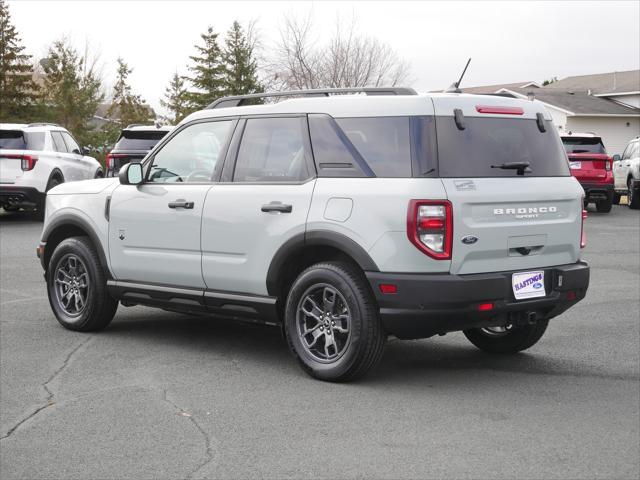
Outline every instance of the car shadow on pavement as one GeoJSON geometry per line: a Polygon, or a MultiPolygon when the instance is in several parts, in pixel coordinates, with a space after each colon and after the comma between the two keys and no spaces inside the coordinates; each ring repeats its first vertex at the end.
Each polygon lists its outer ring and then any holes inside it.
{"type": "MultiPolygon", "coordinates": [[[[509,373],[531,375],[635,379],[633,375],[626,376],[599,370],[596,366],[548,354],[537,353],[534,346],[531,351],[512,355],[492,355],[480,351],[471,345],[455,343],[435,337],[430,339],[409,341],[391,339],[378,367],[358,383],[365,384],[396,384],[431,381],[460,382],[464,377],[477,382],[478,376],[485,378],[495,378],[496,374],[509,373]],[[454,374],[463,374],[462,378],[454,374]]],[[[203,355],[202,362],[207,362],[206,353],[211,352],[211,362],[219,354],[230,356],[247,367],[264,365],[269,362],[285,362],[293,367],[288,371],[295,375],[305,376],[297,367],[279,328],[212,317],[197,317],[179,314],[161,313],[162,317],[150,319],[144,315],[136,315],[127,319],[117,319],[99,336],[120,337],[147,342],[158,342],[182,350],[194,350],[203,355]]]]}

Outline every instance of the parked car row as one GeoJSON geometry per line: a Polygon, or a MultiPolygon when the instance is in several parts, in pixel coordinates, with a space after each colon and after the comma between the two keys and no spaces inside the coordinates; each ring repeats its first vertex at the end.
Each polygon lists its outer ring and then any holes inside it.
{"type": "Polygon", "coordinates": [[[106,172],[97,160],[91,156],[89,149],[80,145],[69,131],[59,125],[50,123],[32,123],[30,124],[0,124],[0,207],[7,211],[16,211],[22,209],[36,210],[40,216],[44,215],[44,205],[46,194],[50,189],[62,183],[104,177],[114,175],[122,165],[133,160],[141,160],[149,151],[172,127],[163,127],[132,125],[123,130],[113,150],[106,156],[106,172]]]}
{"type": "Polygon", "coordinates": [[[640,174],[639,170],[640,158],[640,137],[636,137],[630,141],[622,156],[616,154],[612,158],[608,155],[601,137],[593,133],[575,133],[569,132],[561,137],[568,157],[571,173],[579,181],[585,192],[584,204],[595,203],[597,211],[603,213],[610,212],[613,204],[619,204],[622,195],[627,195],[629,208],[636,209],[640,208],[640,197],[637,192],[640,187],[640,174]]]}

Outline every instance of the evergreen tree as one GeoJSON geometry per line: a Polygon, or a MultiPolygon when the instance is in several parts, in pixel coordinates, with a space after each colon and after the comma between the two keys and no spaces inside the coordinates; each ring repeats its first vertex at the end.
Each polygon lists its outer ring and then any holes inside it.
{"type": "Polygon", "coordinates": [[[0,122],[14,122],[23,121],[33,116],[35,103],[38,99],[37,86],[33,80],[33,68],[30,62],[31,56],[23,53],[24,48],[15,28],[12,24],[8,5],[4,0],[0,0],[0,122]]]}
{"type": "Polygon", "coordinates": [[[225,66],[223,62],[223,54],[218,44],[218,33],[214,33],[213,28],[208,26],[207,32],[202,34],[203,46],[195,45],[198,55],[189,57],[194,64],[188,67],[192,74],[192,77],[184,77],[195,89],[187,91],[186,98],[189,103],[190,111],[202,109],[206,108],[212,102],[225,94],[225,66]]]}
{"type": "Polygon", "coordinates": [[[184,79],[175,72],[169,84],[165,90],[164,99],[160,99],[160,104],[170,112],[170,116],[166,118],[171,124],[175,125],[181,121],[189,112],[187,102],[187,93],[184,79]]]}
{"type": "Polygon", "coordinates": [[[226,69],[225,82],[225,86],[226,94],[233,95],[240,95],[263,92],[263,88],[260,84],[257,77],[257,62],[254,57],[253,48],[238,21],[234,21],[232,27],[228,32],[225,41],[225,48],[223,54],[226,69]]]}
{"type": "Polygon", "coordinates": [[[44,80],[45,99],[50,113],[50,119],[61,124],[71,131],[84,143],[90,128],[90,121],[95,113],[98,105],[104,98],[101,80],[93,67],[87,64],[87,59],[81,56],[65,39],[56,41],[49,49],[47,57],[42,63],[45,75],[44,80]]]}
{"type": "Polygon", "coordinates": [[[149,119],[150,113],[148,108],[145,104],[140,95],[134,94],[131,87],[128,82],[128,77],[132,70],[122,58],[117,58],[118,65],[116,81],[113,91],[113,96],[111,105],[107,113],[108,117],[118,119],[121,126],[125,126],[134,123],[146,123],[149,119]]]}

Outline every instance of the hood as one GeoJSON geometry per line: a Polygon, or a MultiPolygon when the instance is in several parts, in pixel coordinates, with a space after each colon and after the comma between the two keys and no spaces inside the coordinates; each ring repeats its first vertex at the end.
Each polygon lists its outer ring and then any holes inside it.
{"type": "Polygon", "coordinates": [[[47,192],[47,195],[87,194],[97,194],[111,187],[112,188],[119,184],[119,178],[103,178],[101,179],[96,179],[64,183],[57,186],[47,192]]]}

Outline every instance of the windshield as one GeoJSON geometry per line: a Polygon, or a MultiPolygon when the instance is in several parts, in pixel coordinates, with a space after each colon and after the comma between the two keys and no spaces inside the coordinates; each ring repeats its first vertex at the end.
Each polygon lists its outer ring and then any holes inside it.
{"type": "Polygon", "coordinates": [[[0,149],[23,150],[34,150],[39,151],[43,149],[44,143],[44,132],[25,132],[21,130],[0,130],[0,149]]]}
{"type": "Polygon", "coordinates": [[[437,116],[436,120],[439,171],[440,177],[513,177],[517,175],[517,169],[503,169],[498,166],[515,162],[528,163],[531,170],[524,175],[531,177],[566,176],[570,174],[562,145],[553,125],[550,121],[545,121],[545,133],[539,130],[535,119],[489,118],[465,117],[466,129],[458,130],[453,116],[437,116]]]}
{"type": "Polygon", "coordinates": [[[124,130],[121,135],[114,148],[114,150],[142,150],[147,151],[154,147],[168,132],[163,130],[145,131],[132,131],[124,130]]]}
{"type": "Polygon", "coordinates": [[[600,137],[562,137],[562,142],[567,153],[585,153],[606,154],[605,148],[600,137]]]}

